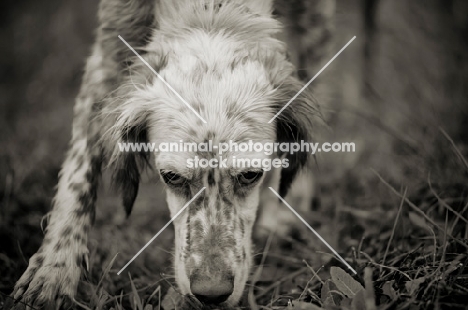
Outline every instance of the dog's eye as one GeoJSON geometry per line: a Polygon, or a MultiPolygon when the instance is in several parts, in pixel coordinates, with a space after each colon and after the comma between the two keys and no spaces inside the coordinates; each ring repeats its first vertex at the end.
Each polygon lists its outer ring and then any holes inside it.
{"type": "Polygon", "coordinates": [[[260,179],[260,178],[263,174],[263,170],[259,170],[261,171],[249,171],[241,173],[237,176],[237,178],[240,184],[244,185],[248,185],[252,184],[258,180],[260,179]]]}
{"type": "Polygon", "coordinates": [[[162,176],[165,183],[167,184],[176,185],[176,186],[184,184],[185,180],[185,178],[184,178],[178,174],[174,173],[175,172],[162,170],[160,172],[162,176]]]}

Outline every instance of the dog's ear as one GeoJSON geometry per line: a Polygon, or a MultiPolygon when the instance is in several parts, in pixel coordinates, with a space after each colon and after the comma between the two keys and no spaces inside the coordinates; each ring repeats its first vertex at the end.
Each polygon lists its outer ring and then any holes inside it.
{"type": "MultiPolygon", "coordinates": [[[[319,107],[315,98],[312,96],[311,91],[306,88],[283,110],[281,110],[289,101],[300,92],[304,84],[294,77],[290,76],[281,85],[277,86],[275,94],[276,111],[281,112],[276,119],[277,141],[280,143],[284,142],[287,143],[313,142],[314,135],[317,130],[325,126],[319,107]]],[[[282,169],[280,182],[279,193],[282,197],[285,197],[292,183],[300,169],[305,166],[310,155],[309,153],[300,151],[293,154],[288,153],[286,154],[280,152],[279,156],[285,156],[289,163],[288,167],[282,169]]]]}
{"type": "MultiPolygon", "coordinates": [[[[120,152],[115,162],[113,178],[113,183],[117,190],[121,193],[125,210],[128,217],[131,213],[134,203],[138,193],[141,172],[149,163],[149,159],[150,153],[143,151],[133,151],[130,149],[127,151],[120,152]]],[[[122,135],[121,139],[122,143],[133,144],[148,143],[146,124],[140,125],[122,129],[122,135]]]]}
{"type": "MultiPolygon", "coordinates": [[[[109,163],[113,170],[113,185],[123,195],[123,204],[129,217],[138,192],[141,171],[146,167],[151,167],[150,161],[151,151],[143,147],[133,151],[130,145],[145,144],[149,142],[148,133],[148,117],[154,107],[154,96],[136,85],[146,85],[154,76],[144,63],[136,62],[127,68],[124,78],[118,88],[106,98],[106,109],[102,112],[108,129],[104,131],[102,138],[105,152],[108,157],[109,163]],[[126,145],[129,149],[124,149],[126,145]]],[[[159,71],[166,63],[166,58],[154,53],[148,53],[144,57],[151,67],[159,71]]]]}

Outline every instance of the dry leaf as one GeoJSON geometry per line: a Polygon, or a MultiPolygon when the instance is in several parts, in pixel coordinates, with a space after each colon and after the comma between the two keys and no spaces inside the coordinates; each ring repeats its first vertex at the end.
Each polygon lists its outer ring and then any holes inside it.
{"type": "Polygon", "coordinates": [[[293,308],[290,309],[299,310],[322,310],[324,309],[314,304],[301,301],[293,301],[293,308]]]}
{"type": "Polygon", "coordinates": [[[338,267],[331,267],[330,273],[333,282],[342,293],[351,298],[355,296],[360,290],[364,290],[364,287],[360,283],[355,280],[347,273],[342,269],[338,267]]]}
{"type": "Polygon", "coordinates": [[[425,277],[421,277],[410,281],[406,281],[405,286],[407,290],[410,294],[414,294],[419,288],[420,286],[426,279],[425,277]]]}
{"type": "Polygon", "coordinates": [[[384,295],[388,296],[392,301],[395,301],[397,299],[397,295],[395,289],[394,291],[393,285],[394,281],[393,280],[391,281],[386,281],[382,287],[382,291],[384,295]]]}
{"type": "Polygon", "coordinates": [[[337,290],[338,290],[335,284],[329,279],[330,280],[326,280],[321,289],[321,298],[322,302],[326,302],[324,301],[330,296],[330,291],[337,290]]]}

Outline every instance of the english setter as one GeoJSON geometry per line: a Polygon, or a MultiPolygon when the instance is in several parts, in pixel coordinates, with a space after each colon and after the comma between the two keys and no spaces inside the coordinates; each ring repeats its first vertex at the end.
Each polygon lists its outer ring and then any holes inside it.
{"type": "MultiPolygon", "coordinates": [[[[88,266],[87,234],[94,220],[98,180],[103,166],[111,168],[126,210],[130,213],[138,191],[141,169],[146,165],[153,165],[167,185],[167,201],[172,217],[203,188],[206,188],[175,221],[175,277],[181,294],[194,296],[204,305],[214,304],[229,307],[235,306],[241,298],[249,273],[252,257],[252,231],[261,197],[263,170],[237,167],[203,169],[187,168],[186,160],[195,156],[214,158],[220,155],[215,151],[206,153],[135,153],[117,151],[118,142],[177,142],[181,140],[199,142],[211,140],[215,143],[226,141],[310,141],[315,128],[322,123],[319,108],[309,89],[301,93],[272,123],[268,122],[304,85],[298,77],[294,65],[302,67],[320,59],[323,47],[330,39],[327,26],[331,0],[278,1],[274,4],[269,0],[102,0],[99,9],[99,26],[92,54],[88,59],[82,86],[75,105],[71,144],[61,171],[57,190],[42,246],[30,259],[28,268],[16,284],[12,296],[18,301],[38,308],[56,303],[64,297],[74,298],[83,265],[88,266]],[[163,83],[118,37],[119,35],[140,53],[144,59],[168,84],[163,83]],[[288,55],[286,45],[280,38],[282,27],[277,15],[286,20],[285,40],[299,51],[288,55]],[[299,12],[314,11],[315,24],[306,16],[299,12]],[[190,104],[190,109],[181,99],[190,104]]],[[[279,194],[285,196],[299,171],[307,162],[307,153],[275,155],[289,160],[289,167],[280,171],[279,194]]],[[[247,153],[230,152],[223,156],[249,157],[247,153]]]]}

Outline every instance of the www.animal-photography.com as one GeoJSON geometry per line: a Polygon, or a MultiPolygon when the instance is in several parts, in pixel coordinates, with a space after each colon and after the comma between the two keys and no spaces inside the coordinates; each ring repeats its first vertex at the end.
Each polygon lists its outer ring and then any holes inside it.
{"type": "Polygon", "coordinates": [[[0,140],[0,309],[231,310],[290,310],[467,309],[468,284],[468,3],[463,0],[350,0],[99,0],[65,1],[6,0],[1,3],[0,140]]]}

